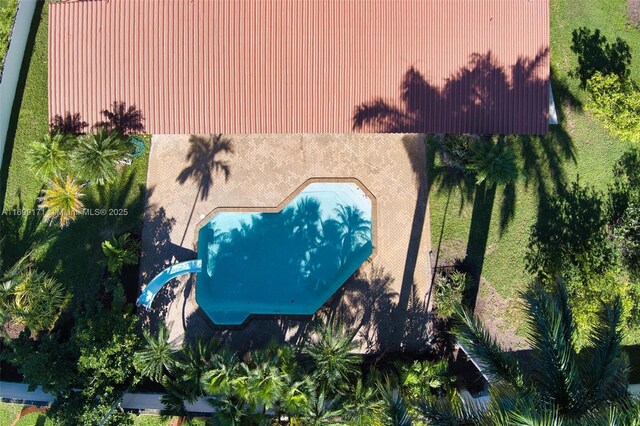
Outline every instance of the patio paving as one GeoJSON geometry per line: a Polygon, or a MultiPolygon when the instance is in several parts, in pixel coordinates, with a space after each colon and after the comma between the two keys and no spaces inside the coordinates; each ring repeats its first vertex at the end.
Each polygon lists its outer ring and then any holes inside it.
{"type": "Polygon", "coordinates": [[[198,222],[214,209],[222,207],[275,207],[309,179],[320,178],[351,178],[360,181],[375,197],[375,253],[314,317],[255,317],[242,327],[217,327],[210,322],[195,303],[194,276],[171,282],[157,296],[150,312],[142,314],[146,324],[163,319],[175,340],[218,337],[241,351],[275,340],[297,343],[308,337],[318,322],[327,315],[333,314],[354,330],[362,352],[371,353],[424,350],[429,335],[430,275],[430,235],[425,158],[424,135],[382,134],[223,135],[215,150],[199,150],[189,158],[190,147],[207,136],[171,135],[153,135],[147,180],[148,200],[142,238],[141,288],[156,274],[171,263],[195,258],[195,239],[198,222]]]}

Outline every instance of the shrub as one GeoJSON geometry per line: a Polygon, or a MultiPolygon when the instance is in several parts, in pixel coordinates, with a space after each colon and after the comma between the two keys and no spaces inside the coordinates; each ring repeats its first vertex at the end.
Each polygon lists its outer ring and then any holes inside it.
{"type": "Polygon", "coordinates": [[[532,226],[525,260],[528,271],[537,275],[541,278],[551,275],[558,275],[565,279],[584,279],[591,274],[599,274],[606,270],[614,259],[614,252],[609,240],[606,227],[607,219],[602,200],[593,188],[583,187],[575,182],[564,193],[551,197],[544,207],[544,211],[539,216],[537,223],[532,226]]]}
{"type": "Polygon", "coordinates": [[[640,149],[634,148],[623,154],[614,167],[614,184],[609,188],[607,204],[608,222],[614,236],[614,240],[619,250],[623,263],[637,281],[640,277],[640,149]]]}
{"type": "Polygon", "coordinates": [[[69,302],[70,296],[61,283],[48,275],[32,268],[27,257],[18,262],[0,278],[0,321],[9,320],[23,325],[36,334],[43,331],[52,329],[61,313],[69,302]]]}
{"type": "Polygon", "coordinates": [[[623,263],[636,278],[640,278],[640,205],[633,201],[628,207],[619,225],[615,227],[614,231],[616,244],[618,245],[623,263]]]}
{"type": "Polygon", "coordinates": [[[597,323],[598,314],[602,308],[602,303],[609,304],[613,303],[616,298],[620,299],[622,306],[622,324],[628,326],[637,321],[637,307],[634,301],[634,288],[627,278],[616,268],[612,268],[600,274],[593,274],[583,279],[574,279],[567,281],[566,285],[569,298],[569,305],[572,311],[577,328],[575,339],[576,346],[581,348],[589,343],[588,338],[593,324],[597,323]]]}
{"type": "Polygon", "coordinates": [[[607,129],[622,140],[634,142],[640,142],[640,89],[631,79],[623,79],[614,74],[604,75],[597,72],[588,81],[586,86],[589,96],[586,109],[595,115],[607,129]]]}
{"type": "Polygon", "coordinates": [[[438,275],[435,281],[435,304],[438,314],[447,318],[454,314],[456,306],[462,303],[467,288],[468,282],[466,273],[458,271],[454,271],[450,273],[438,275]]]}
{"type": "Polygon", "coordinates": [[[135,265],[138,260],[138,256],[139,248],[137,242],[131,238],[129,233],[124,233],[118,237],[112,236],[112,238],[103,242],[101,246],[106,259],[100,262],[107,266],[108,271],[113,274],[119,274],[125,265],[135,265]]]}
{"type": "Polygon", "coordinates": [[[469,135],[459,135],[447,134],[442,139],[438,138],[437,153],[440,160],[447,174],[452,176],[463,177],[473,174],[469,167],[474,154],[473,147],[477,142],[477,136],[469,135]]]}

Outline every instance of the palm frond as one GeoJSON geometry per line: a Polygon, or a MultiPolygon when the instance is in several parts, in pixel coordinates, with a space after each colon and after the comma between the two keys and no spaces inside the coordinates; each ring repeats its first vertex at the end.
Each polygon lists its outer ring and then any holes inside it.
{"type": "Polygon", "coordinates": [[[70,158],[67,150],[63,146],[65,137],[61,134],[55,134],[51,135],[47,134],[41,139],[32,143],[27,153],[27,162],[39,178],[44,179],[59,178],[64,174],[68,167],[70,158]]]}
{"type": "Polygon", "coordinates": [[[82,192],[83,185],[78,185],[69,175],[64,181],[53,178],[49,183],[49,187],[42,191],[42,196],[38,198],[39,204],[39,209],[45,210],[44,219],[52,223],[55,219],[59,219],[60,228],[63,228],[76,219],[77,215],[82,212],[84,206],[81,199],[84,195],[82,192]]]}
{"type": "Polygon", "coordinates": [[[517,389],[523,389],[524,387],[522,371],[517,360],[508,354],[502,349],[477,317],[465,308],[459,305],[455,310],[454,319],[455,323],[454,328],[454,333],[456,337],[464,346],[469,356],[477,360],[482,364],[483,372],[493,381],[502,381],[508,383],[517,389]]]}
{"type": "Polygon", "coordinates": [[[533,378],[538,393],[545,403],[558,408],[562,414],[570,413],[578,410],[583,403],[584,396],[580,387],[580,377],[574,348],[572,343],[575,331],[575,325],[568,307],[566,291],[562,282],[558,287],[558,300],[554,299],[539,283],[535,283],[530,290],[523,295],[526,308],[529,314],[527,320],[529,326],[528,341],[534,353],[533,378]]]}
{"type": "Polygon", "coordinates": [[[588,361],[583,372],[584,382],[587,392],[586,398],[590,399],[592,404],[597,404],[608,401],[615,401],[627,393],[629,367],[622,354],[622,340],[623,336],[620,330],[622,322],[623,309],[621,301],[618,296],[611,305],[603,304],[598,314],[598,320],[592,329],[592,333],[589,342],[589,348],[585,349],[589,355],[588,361]]]}

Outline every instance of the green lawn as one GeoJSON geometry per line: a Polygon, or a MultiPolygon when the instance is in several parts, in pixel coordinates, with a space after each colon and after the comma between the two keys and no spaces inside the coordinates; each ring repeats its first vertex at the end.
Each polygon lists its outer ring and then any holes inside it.
{"type": "Polygon", "coordinates": [[[9,44],[9,38],[18,6],[18,0],[2,0],[0,3],[0,74],[2,70],[5,56],[7,52],[9,44]]]}
{"type": "Polygon", "coordinates": [[[22,405],[18,404],[8,403],[0,403],[0,425],[11,425],[16,416],[20,413],[22,409],[22,405]]]}
{"type": "Polygon", "coordinates": [[[38,2],[34,15],[30,37],[28,41],[23,67],[14,105],[12,119],[9,126],[6,149],[0,174],[0,200],[4,200],[4,207],[7,208],[18,203],[20,197],[27,202],[31,202],[38,194],[42,184],[25,165],[25,158],[30,142],[42,136],[48,131],[47,78],[48,73],[47,62],[47,13],[48,9],[47,2],[38,2]]]}
{"type": "MultiPolygon", "coordinates": [[[[505,303],[493,305],[495,312],[488,311],[490,316],[505,317],[503,329],[493,330],[499,333],[514,331],[521,335],[522,320],[517,295],[530,279],[523,267],[530,226],[536,221],[540,198],[553,191],[554,186],[572,181],[578,176],[582,183],[604,189],[611,180],[612,166],[628,146],[611,135],[580,106],[585,100],[585,93],[579,89],[577,80],[567,76],[568,72],[577,65],[576,56],[570,51],[572,30],[581,26],[600,29],[611,41],[618,35],[629,43],[634,54],[632,75],[640,81],[640,31],[626,26],[626,0],[551,0],[551,55],[554,96],[560,109],[561,123],[543,138],[522,138],[514,147],[525,170],[516,188],[514,214],[505,232],[501,234],[501,207],[505,198],[499,188],[493,208],[482,275],[488,283],[481,286],[480,295],[487,298],[496,292],[505,303]]],[[[448,194],[434,188],[430,197],[432,242],[436,248],[444,221],[441,252],[464,257],[470,229],[473,201],[460,202],[460,191],[454,190],[445,216],[448,194]]]]}
{"type": "MultiPolygon", "coordinates": [[[[0,425],[6,426],[10,426],[24,407],[22,404],[4,403],[0,402],[0,425]]],[[[139,415],[131,414],[135,426],[168,426],[172,420],[168,418],[164,419],[156,415],[141,414],[139,415]]],[[[16,426],[46,426],[53,425],[52,421],[46,418],[46,415],[42,413],[32,413],[25,416],[18,421],[16,426]]],[[[200,418],[196,418],[191,424],[198,426],[206,424],[206,419],[200,418]]]]}

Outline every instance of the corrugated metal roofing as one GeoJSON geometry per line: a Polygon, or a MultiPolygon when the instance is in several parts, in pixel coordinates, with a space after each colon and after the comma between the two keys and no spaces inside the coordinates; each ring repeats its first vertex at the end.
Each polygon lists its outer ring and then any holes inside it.
{"type": "Polygon", "coordinates": [[[388,126],[388,121],[364,127],[363,131],[407,130],[421,132],[544,133],[548,130],[549,30],[549,0],[183,0],[101,0],[54,3],[49,6],[49,115],[79,111],[87,122],[99,121],[99,112],[116,100],[137,105],[143,112],[148,133],[340,133],[353,131],[355,108],[380,98],[401,109],[403,126],[388,126]]]}

